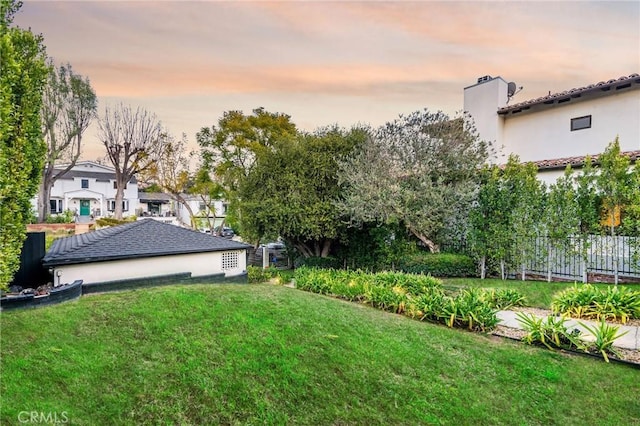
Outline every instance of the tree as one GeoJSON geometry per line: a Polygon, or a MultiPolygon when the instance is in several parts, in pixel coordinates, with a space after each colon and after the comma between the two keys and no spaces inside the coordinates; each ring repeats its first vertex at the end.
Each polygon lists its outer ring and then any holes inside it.
{"type": "MultiPolygon", "coordinates": [[[[521,266],[522,279],[525,279],[526,262],[535,259],[535,254],[534,250],[536,238],[542,230],[540,225],[544,214],[545,189],[544,184],[537,179],[537,167],[532,163],[521,164],[517,155],[511,155],[504,170],[502,179],[505,193],[505,198],[509,200],[507,206],[511,234],[509,254],[511,267],[521,266]]],[[[502,276],[505,280],[504,262],[502,262],[502,276]]]]}
{"type": "Polygon", "coordinates": [[[509,206],[510,198],[508,193],[503,188],[500,168],[496,166],[487,166],[482,169],[481,176],[481,182],[476,201],[470,212],[469,221],[470,229],[468,234],[471,251],[479,260],[480,266],[481,280],[486,277],[487,266],[489,259],[505,259],[509,248],[509,240],[511,236],[509,217],[509,206]]]}
{"type": "Polygon", "coordinates": [[[81,154],[81,148],[82,136],[96,114],[97,106],[97,97],[87,78],[75,73],[70,64],[63,65],[57,68],[49,61],[50,69],[43,95],[41,113],[43,133],[47,145],[47,149],[38,200],[38,220],[43,223],[50,214],[49,200],[51,188],[57,179],[73,167],[81,154]],[[55,174],[55,166],[60,160],[67,165],[60,173],[55,174]]]}
{"type": "MultiPolygon", "coordinates": [[[[200,167],[196,173],[194,179],[193,184],[189,190],[190,195],[197,197],[203,207],[197,214],[202,217],[213,234],[214,233],[216,216],[215,201],[223,199],[225,192],[223,186],[212,178],[206,167],[200,167]]],[[[219,227],[218,234],[222,233],[224,222],[219,227]]],[[[195,221],[194,225],[199,226],[195,221]]]]}
{"type": "Polygon", "coordinates": [[[298,134],[295,124],[291,122],[290,116],[280,113],[272,113],[258,107],[251,115],[246,115],[241,111],[231,111],[225,112],[216,125],[202,128],[197,134],[196,138],[200,147],[203,166],[218,178],[223,186],[230,205],[230,213],[236,217],[239,213],[234,210],[240,207],[238,200],[242,198],[238,191],[243,181],[250,173],[260,155],[271,150],[277,141],[290,140],[298,134]]]}
{"type": "Polygon", "coordinates": [[[591,235],[599,232],[600,228],[599,220],[601,207],[601,198],[598,193],[597,184],[597,175],[591,157],[587,156],[581,172],[575,179],[577,214],[579,224],[578,234],[580,241],[580,253],[583,275],[583,282],[587,283],[587,266],[589,250],[591,243],[591,235]]]}
{"type": "Polygon", "coordinates": [[[18,267],[21,249],[26,233],[26,224],[31,216],[31,205],[30,201],[37,191],[40,180],[46,147],[42,138],[40,123],[40,110],[42,102],[42,92],[47,73],[46,55],[42,37],[25,30],[12,26],[13,16],[21,6],[22,2],[11,0],[0,0],[0,203],[0,289],[6,289],[18,267]]]}
{"type": "Polygon", "coordinates": [[[264,238],[282,237],[290,246],[294,247],[305,257],[328,257],[335,243],[344,235],[346,225],[341,221],[340,212],[336,204],[341,191],[337,176],[338,161],[344,158],[363,142],[367,135],[367,129],[357,128],[346,130],[334,126],[320,129],[312,134],[301,134],[296,139],[277,142],[272,150],[261,155],[240,189],[242,196],[241,210],[244,236],[257,243],[264,238]]]}
{"type": "Polygon", "coordinates": [[[630,197],[630,189],[634,183],[633,176],[630,170],[630,158],[624,155],[621,155],[619,142],[617,137],[599,157],[600,168],[597,178],[597,183],[602,200],[605,218],[604,222],[608,228],[612,241],[613,252],[612,257],[613,263],[615,284],[618,284],[619,278],[619,255],[618,238],[616,238],[616,227],[620,225],[620,219],[623,209],[633,201],[630,197]]]}
{"type": "Polygon", "coordinates": [[[195,214],[187,198],[187,193],[193,185],[193,178],[190,171],[190,156],[187,150],[187,142],[186,135],[183,134],[181,140],[176,140],[171,134],[164,133],[160,136],[163,140],[161,149],[156,159],[155,165],[152,169],[151,174],[151,178],[161,191],[165,192],[175,201],[186,208],[190,217],[190,226],[196,229],[195,214]]]}
{"type": "MultiPolygon", "coordinates": [[[[580,231],[580,222],[579,207],[576,187],[574,186],[575,180],[573,176],[573,171],[570,165],[565,169],[564,175],[557,179],[555,183],[550,185],[545,208],[545,226],[547,235],[550,241],[550,246],[556,248],[561,248],[563,252],[573,256],[580,253],[579,246],[576,250],[574,243],[573,238],[578,236],[580,231]]],[[[548,281],[551,281],[551,257],[549,252],[547,261],[548,267],[548,281]]]]}
{"type": "Polygon", "coordinates": [[[126,184],[137,174],[145,171],[154,166],[157,156],[161,153],[164,140],[161,136],[161,126],[155,115],[139,107],[134,111],[128,106],[120,104],[113,109],[106,108],[104,116],[99,120],[99,137],[106,150],[107,157],[115,169],[116,181],[115,212],[115,218],[122,220],[124,191],[126,184]]]}
{"type": "Polygon", "coordinates": [[[462,118],[451,119],[441,112],[434,113],[424,110],[403,116],[383,126],[364,143],[363,147],[341,164],[339,176],[345,188],[340,207],[345,215],[355,223],[373,222],[386,223],[403,223],[409,231],[433,252],[439,250],[438,241],[448,221],[460,211],[468,211],[478,188],[478,173],[489,156],[489,145],[480,140],[473,130],[464,128],[462,118]]]}

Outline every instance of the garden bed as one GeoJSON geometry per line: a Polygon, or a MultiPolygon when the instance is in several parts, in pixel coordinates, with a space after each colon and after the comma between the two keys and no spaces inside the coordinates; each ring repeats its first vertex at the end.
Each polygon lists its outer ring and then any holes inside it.
{"type": "Polygon", "coordinates": [[[20,294],[9,294],[0,298],[0,307],[2,311],[7,310],[23,308],[31,308],[55,304],[71,300],[78,299],[82,293],[82,280],[77,280],[72,283],[65,284],[57,287],[50,288],[46,294],[37,294],[35,290],[31,289],[31,292],[24,292],[20,294]]]}

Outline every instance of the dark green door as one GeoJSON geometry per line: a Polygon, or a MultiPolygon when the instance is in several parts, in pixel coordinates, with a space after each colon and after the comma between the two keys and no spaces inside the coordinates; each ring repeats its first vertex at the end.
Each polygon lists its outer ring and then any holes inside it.
{"type": "Polygon", "coordinates": [[[90,201],[88,200],[80,200],[80,216],[89,216],[90,214],[90,201]]]}

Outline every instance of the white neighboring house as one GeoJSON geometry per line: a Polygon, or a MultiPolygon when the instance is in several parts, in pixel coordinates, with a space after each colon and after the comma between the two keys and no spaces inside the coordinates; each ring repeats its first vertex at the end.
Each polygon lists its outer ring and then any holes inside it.
{"type": "Polygon", "coordinates": [[[499,77],[484,76],[478,79],[477,84],[464,88],[464,111],[470,114],[481,139],[495,142],[494,146],[507,156],[512,153],[517,154],[522,162],[536,162],[539,167],[539,178],[550,183],[561,175],[567,163],[579,167],[585,156],[601,154],[618,135],[621,149],[635,160],[640,149],[640,74],[632,75],[573,89],[514,104],[509,103],[517,86],[499,77]]]}
{"type": "MultiPolygon", "coordinates": [[[[214,210],[210,212],[205,201],[201,197],[192,195],[184,195],[185,198],[196,218],[196,225],[201,230],[210,231],[209,221],[211,221],[214,227],[220,226],[226,217],[228,203],[223,200],[211,200],[211,205],[214,210]]],[[[179,221],[186,224],[190,224],[191,220],[188,209],[183,204],[178,204],[176,211],[179,221]]]]}
{"type": "MultiPolygon", "coordinates": [[[[176,225],[191,226],[191,217],[187,208],[167,194],[158,192],[139,192],[139,202],[136,213],[139,218],[149,217],[155,220],[176,225]]],[[[209,231],[210,223],[215,227],[220,226],[226,217],[227,203],[222,200],[212,200],[210,204],[213,208],[213,211],[209,211],[205,202],[201,197],[193,195],[182,194],[196,218],[196,224],[198,229],[205,231],[209,231]]]]}
{"type": "MultiPolygon", "coordinates": [[[[113,216],[115,208],[116,183],[114,168],[89,161],[80,161],[66,173],[56,180],[51,190],[50,203],[51,213],[55,215],[68,210],[78,215],[81,221],[87,221],[93,218],[113,216]]],[[[138,204],[138,185],[134,176],[124,189],[123,206],[123,216],[133,215],[138,204]]],[[[37,205],[37,196],[31,201],[35,209],[37,205]]],[[[60,172],[65,168],[61,166],[56,171],[60,172]]]]}

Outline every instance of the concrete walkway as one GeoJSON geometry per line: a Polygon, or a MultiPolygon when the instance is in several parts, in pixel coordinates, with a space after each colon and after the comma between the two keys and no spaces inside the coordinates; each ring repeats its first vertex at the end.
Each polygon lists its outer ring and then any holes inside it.
{"type": "MultiPolygon", "coordinates": [[[[615,324],[611,324],[619,327],[618,334],[628,332],[614,341],[614,346],[626,349],[636,350],[640,350],[640,327],[615,324]]],[[[500,321],[499,324],[506,327],[518,329],[523,329],[514,311],[499,311],[497,315],[500,321]]],[[[578,323],[579,321],[592,327],[599,323],[595,321],[568,319],[565,323],[566,328],[570,330],[576,328],[582,332],[581,338],[584,340],[594,340],[593,336],[583,327],[578,323]]]]}

